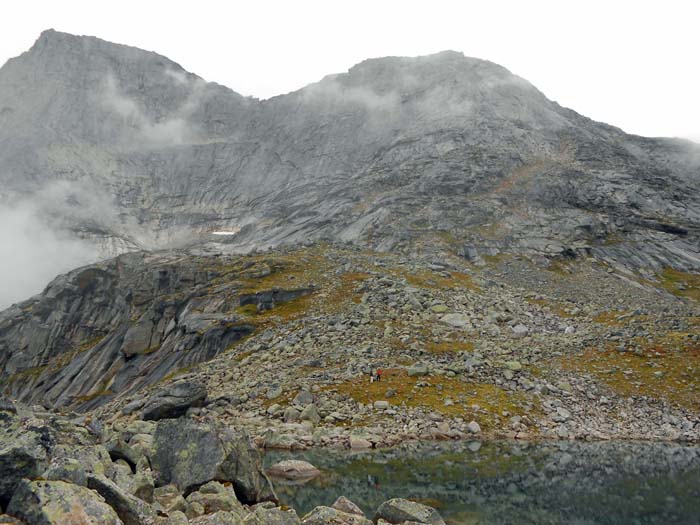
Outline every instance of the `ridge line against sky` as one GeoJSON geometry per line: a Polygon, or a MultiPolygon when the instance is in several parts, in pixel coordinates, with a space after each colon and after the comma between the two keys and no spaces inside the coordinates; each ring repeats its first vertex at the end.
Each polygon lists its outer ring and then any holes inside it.
{"type": "Polygon", "coordinates": [[[700,69],[695,66],[700,42],[697,33],[700,5],[692,1],[618,1],[558,2],[546,0],[523,2],[499,0],[490,2],[365,0],[344,3],[315,0],[238,2],[153,0],[149,1],[91,2],[86,0],[28,1],[6,5],[0,25],[0,64],[30,48],[41,32],[49,28],[80,35],[88,35],[157,52],[207,80],[220,83],[244,95],[265,98],[293,91],[331,74],[345,71],[368,57],[424,55],[448,49],[495,62],[531,82],[549,98],[584,115],[639,135],[684,137],[700,142],[700,69]]]}

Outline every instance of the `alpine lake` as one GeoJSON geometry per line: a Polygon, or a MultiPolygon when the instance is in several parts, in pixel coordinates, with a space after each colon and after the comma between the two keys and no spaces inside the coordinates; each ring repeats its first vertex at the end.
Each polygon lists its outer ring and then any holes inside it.
{"type": "Polygon", "coordinates": [[[334,449],[312,449],[301,452],[276,451],[265,454],[266,466],[284,459],[302,459],[310,462],[323,472],[319,477],[305,483],[274,481],[281,503],[294,508],[302,515],[319,505],[331,505],[341,494],[361,507],[370,519],[380,504],[390,498],[399,497],[422,502],[438,509],[448,524],[565,524],[569,525],[608,524],[700,524],[700,447],[671,443],[611,442],[567,442],[466,441],[468,442],[408,443],[396,448],[358,452],[334,449]]]}

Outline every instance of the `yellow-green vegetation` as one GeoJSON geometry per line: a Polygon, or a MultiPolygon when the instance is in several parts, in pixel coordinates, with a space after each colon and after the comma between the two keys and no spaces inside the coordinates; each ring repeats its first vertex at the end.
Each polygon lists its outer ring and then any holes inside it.
{"type": "Polygon", "coordinates": [[[412,286],[430,289],[461,290],[479,291],[479,287],[474,283],[471,276],[462,272],[452,271],[446,273],[450,276],[428,270],[411,271],[405,268],[400,268],[391,270],[394,274],[404,278],[412,286]]]}
{"type": "Polygon", "coordinates": [[[44,365],[25,369],[12,375],[8,379],[8,383],[14,383],[21,380],[22,381],[35,380],[40,376],[46,373],[58,372],[62,368],[68,364],[79,354],[87,351],[99,343],[105,336],[103,335],[86,341],[82,343],[73,350],[62,353],[55,356],[44,365]]]}
{"type": "Polygon", "coordinates": [[[272,273],[255,281],[246,283],[240,293],[257,293],[284,286],[288,289],[310,288],[314,287],[314,291],[277,305],[272,309],[259,311],[256,305],[252,304],[236,307],[236,312],[251,318],[257,324],[263,324],[270,320],[292,320],[304,315],[317,305],[326,313],[333,313],[352,303],[360,303],[360,295],[354,291],[358,284],[370,276],[364,272],[347,272],[338,276],[331,271],[334,266],[332,261],[317,253],[307,254],[303,253],[297,257],[289,256],[268,260],[268,266],[273,269],[272,273]]]}
{"type": "Polygon", "coordinates": [[[469,341],[464,341],[456,340],[458,341],[444,340],[446,341],[436,342],[430,341],[426,343],[425,348],[428,352],[439,354],[445,354],[461,352],[470,352],[474,350],[474,343],[469,341]]]}
{"type": "Polygon", "coordinates": [[[700,274],[688,273],[668,267],[663,269],[659,276],[660,283],[664,289],[677,296],[692,299],[696,301],[700,301],[700,274]]]}
{"type": "Polygon", "coordinates": [[[176,378],[182,375],[184,375],[192,371],[196,365],[188,365],[183,367],[173,370],[164,376],[159,382],[162,383],[167,383],[176,378]]]}
{"type": "Polygon", "coordinates": [[[614,311],[603,311],[598,313],[592,318],[594,322],[610,326],[621,326],[625,324],[624,320],[618,319],[627,313],[627,311],[612,310],[614,311]]]}
{"type": "Polygon", "coordinates": [[[258,311],[257,305],[253,304],[245,304],[247,305],[240,306],[235,309],[236,313],[241,315],[250,316],[257,315],[258,311]]]}
{"type": "Polygon", "coordinates": [[[561,259],[553,259],[545,269],[550,272],[558,275],[564,277],[568,276],[573,273],[573,271],[570,264],[561,259]]]}
{"type": "Polygon", "coordinates": [[[512,259],[514,256],[513,254],[504,252],[499,253],[494,255],[483,254],[482,257],[486,263],[490,266],[497,267],[504,263],[505,263],[512,259]]]}
{"type": "Polygon", "coordinates": [[[313,295],[304,295],[277,305],[273,309],[265,310],[257,314],[256,318],[261,321],[273,318],[286,321],[298,318],[302,316],[309,311],[313,303],[314,298],[313,295]]]}
{"type": "Polygon", "coordinates": [[[291,390],[289,391],[285,391],[279,396],[272,399],[265,399],[262,404],[264,408],[268,408],[274,404],[285,405],[289,405],[297,394],[299,392],[296,390],[291,390]]]}
{"type": "Polygon", "coordinates": [[[15,373],[8,378],[8,383],[12,384],[18,381],[30,381],[36,379],[48,369],[48,366],[39,366],[25,369],[15,373]]]}
{"type": "Polygon", "coordinates": [[[576,356],[570,356],[560,364],[563,368],[581,373],[591,373],[603,383],[623,396],[637,396],[642,395],[665,400],[672,404],[694,410],[700,410],[700,346],[696,343],[692,343],[687,334],[676,332],[670,332],[650,343],[646,341],[640,344],[638,352],[621,352],[611,347],[604,350],[589,349],[576,356]]]}
{"type": "Polygon", "coordinates": [[[560,317],[567,318],[573,317],[571,313],[568,311],[566,306],[558,302],[544,299],[527,298],[527,302],[531,304],[538,306],[542,308],[547,308],[553,313],[560,317]]]}
{"type": "Polygon", "coordinates": [[[78,348],[78,352],[83,352],[88,350],[92,348],[101,342],[105,337],[105,335],[100,335],[84,342],[80,344],[78,348]]]}
{"type": "Polygon", "coordinates": [[[81,402],[87,402],[102,396],[110,395],[114,393],[110,388],[113,381],[114,375],[106,378],[97,385],[89,392],[85,395],[76,397],[76,401],[81,402]]]}
{"type": "Polygon", "coordinates": [[[357,402],[370,404],[378,400],[387,400],[392,404],[425,409],[438,412],[448,416],[476,418],[484,429],[494,428],[505,412],[511,415],[522,415],[527,413],[525,405],[536,402],[529,394],[508,392],[494,385],[485,383],[468,382],[457,377],[435,376],[410,377],[405,369],[389,369],[382,372],[382,381],[370,383],[364,375],[334,386],[330,389],[349,396],[357,402]],[[388,399],[386,393],[390,388],[396,393],[388,399]],[[453,401],[452,405],[446,406],[444,401],[449,398],[453,401]],[[477,410],[484,411],[490,415],[477,414],[477,410]]]}

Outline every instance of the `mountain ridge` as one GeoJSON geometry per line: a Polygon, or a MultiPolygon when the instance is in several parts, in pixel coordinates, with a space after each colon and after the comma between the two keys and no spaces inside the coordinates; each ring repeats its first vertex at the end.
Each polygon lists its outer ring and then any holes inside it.
{"type": "Polygon", "coordinates": [[[700,266],[697,205],[700,198],[692,187],[700,178],[700,146],[676,140],[636,137],[610,125],[595,122],[546,98],[536,87],[499,65],[450,50],[422,57],[387,57],[370,59],[291,93],[262,100],[242,96],[227,87],[205,81],[155,52],[49,30],[43,33],[31,50],[0,68],[0,173],[6,202],[44,192],[59,194],[41,220],[98,246],[103,255],[195,242],[223,251],[247,251],[259,247],[318,240],[352,241],[382,250],[468,252],[477,257],[511,251],[542,259],[568,254],[596,257],[631,271],[657,271],[666,265],[686,270],[700,266]],[[217,230],[239,232],[222,242],[209,234],[217,230]],[[86,222],[80,209],[107,209],[86,222]],[[436,243],[435,232],[453,241],[436,243]]]}

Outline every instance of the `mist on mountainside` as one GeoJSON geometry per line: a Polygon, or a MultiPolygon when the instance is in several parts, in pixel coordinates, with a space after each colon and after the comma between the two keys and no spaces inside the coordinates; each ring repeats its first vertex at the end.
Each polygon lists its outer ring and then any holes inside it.
{"type": "Polygon", "coordinates": [[[16,202],[0,204],[0,310],[42,291],[46,284],[58,274],[79,266],[96,261],[100,258],[99,249],[94,243],[70,235],[66,230],[56,227],[47,211],[57,209],[58,198],[65,194],[55,186],[36,195],[16,202]]]}

